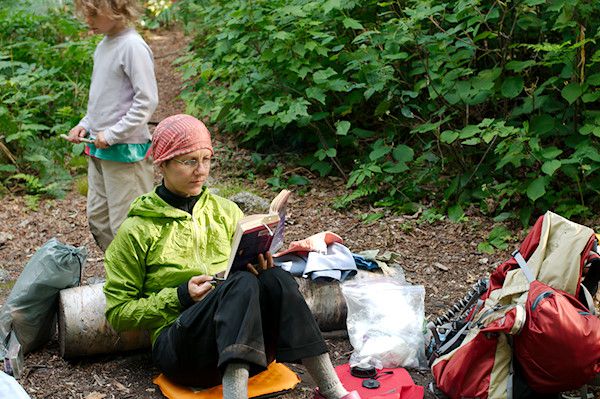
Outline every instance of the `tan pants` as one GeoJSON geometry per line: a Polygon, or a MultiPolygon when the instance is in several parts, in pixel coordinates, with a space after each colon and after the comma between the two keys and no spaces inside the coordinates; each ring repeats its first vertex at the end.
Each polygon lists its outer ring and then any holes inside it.
{"type": "Polygon", "coordinates": [[[154,174],[152,162],[148,159],[132,163],[117,162],[90,157],[88,164],[88,179],[87,212],[88,221],[91,232],[100,248],[105,251],[115,235],[119,227],[126,217],[131,202],[137,197],[152,190],[154,185],[154,174]]]}

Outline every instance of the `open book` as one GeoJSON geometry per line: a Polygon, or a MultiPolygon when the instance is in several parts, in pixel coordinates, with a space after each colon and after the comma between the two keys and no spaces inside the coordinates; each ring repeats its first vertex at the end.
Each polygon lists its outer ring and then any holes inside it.
{"type": "Polygon", "coordinates": [[[291,193],[289,190],[283,189],[271,202],[268,213],[264,214],[256,214],[243,217],[238,223],[233,237],[232,246],[232,250],[224,276],[225,280],[230,274],[240,270],[245,270],[248,263],[253,264],[257,264],[258,260],[258,254],[268,252],[275,253],[283,245],[285,222],[285,215],[287,203],[291,193]]]}

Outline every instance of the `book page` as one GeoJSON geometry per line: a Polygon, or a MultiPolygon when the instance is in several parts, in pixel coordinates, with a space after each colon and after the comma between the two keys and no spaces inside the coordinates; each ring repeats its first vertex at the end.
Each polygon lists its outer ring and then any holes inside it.
{"type": "Polygon", "coordinates": [[[283,189],[272,201],[270,205],[269,212],[272,213],[278,213],[282,211],[285,213],[285,209],[287,205],[288,200],[291,194],[291,190],[283,189]]]}
{"type": "Polygon", "coordinates": [[[277,212],[279,216],[279,223],[275,229],[273,239],[271,244],[269,250],[272,254],[276,253],[282,246],[283,248],[284,240],[285,226],[287,203],[291,193],[290,191],[284,189],[276,196],[271,205],[271,212],[277,212]]]}

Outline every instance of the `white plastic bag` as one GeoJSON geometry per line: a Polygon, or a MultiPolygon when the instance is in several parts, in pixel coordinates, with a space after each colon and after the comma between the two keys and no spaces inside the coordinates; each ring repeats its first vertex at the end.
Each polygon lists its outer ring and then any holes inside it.
{"type": "Polygon", "coordinates": [[[342,284],[341,288],[348,307],[347,326],[350,342],[354,349],[349,362],[351,366],[358,365],[371,365],[379,369],[401,367],[415,368],[426,365],[423,330],[424,316],[424,287],[420,285],[410,285],[403,281],[392,278],[382,278],[351,281],[342,284]]]}

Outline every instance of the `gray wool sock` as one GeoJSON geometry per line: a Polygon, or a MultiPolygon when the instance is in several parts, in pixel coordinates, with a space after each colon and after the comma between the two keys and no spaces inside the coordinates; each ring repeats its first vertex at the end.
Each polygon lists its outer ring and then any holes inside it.
{"type": "Polygon", "coordinates": [[[348,394],[348,391],[343,386],[336,374],[328,353],[316,356],[302,359],[302,363],[317,385],[319,389],[320,394],[326,398],[331,399],[338,399],[348,394]]]}
{"type": "Polygon", "coordinates": [[[248,399],[248,393],[249,365],[245,363],[229,363],[226,367],[222,380],[223,392],[223,399],[248,399]]]}

